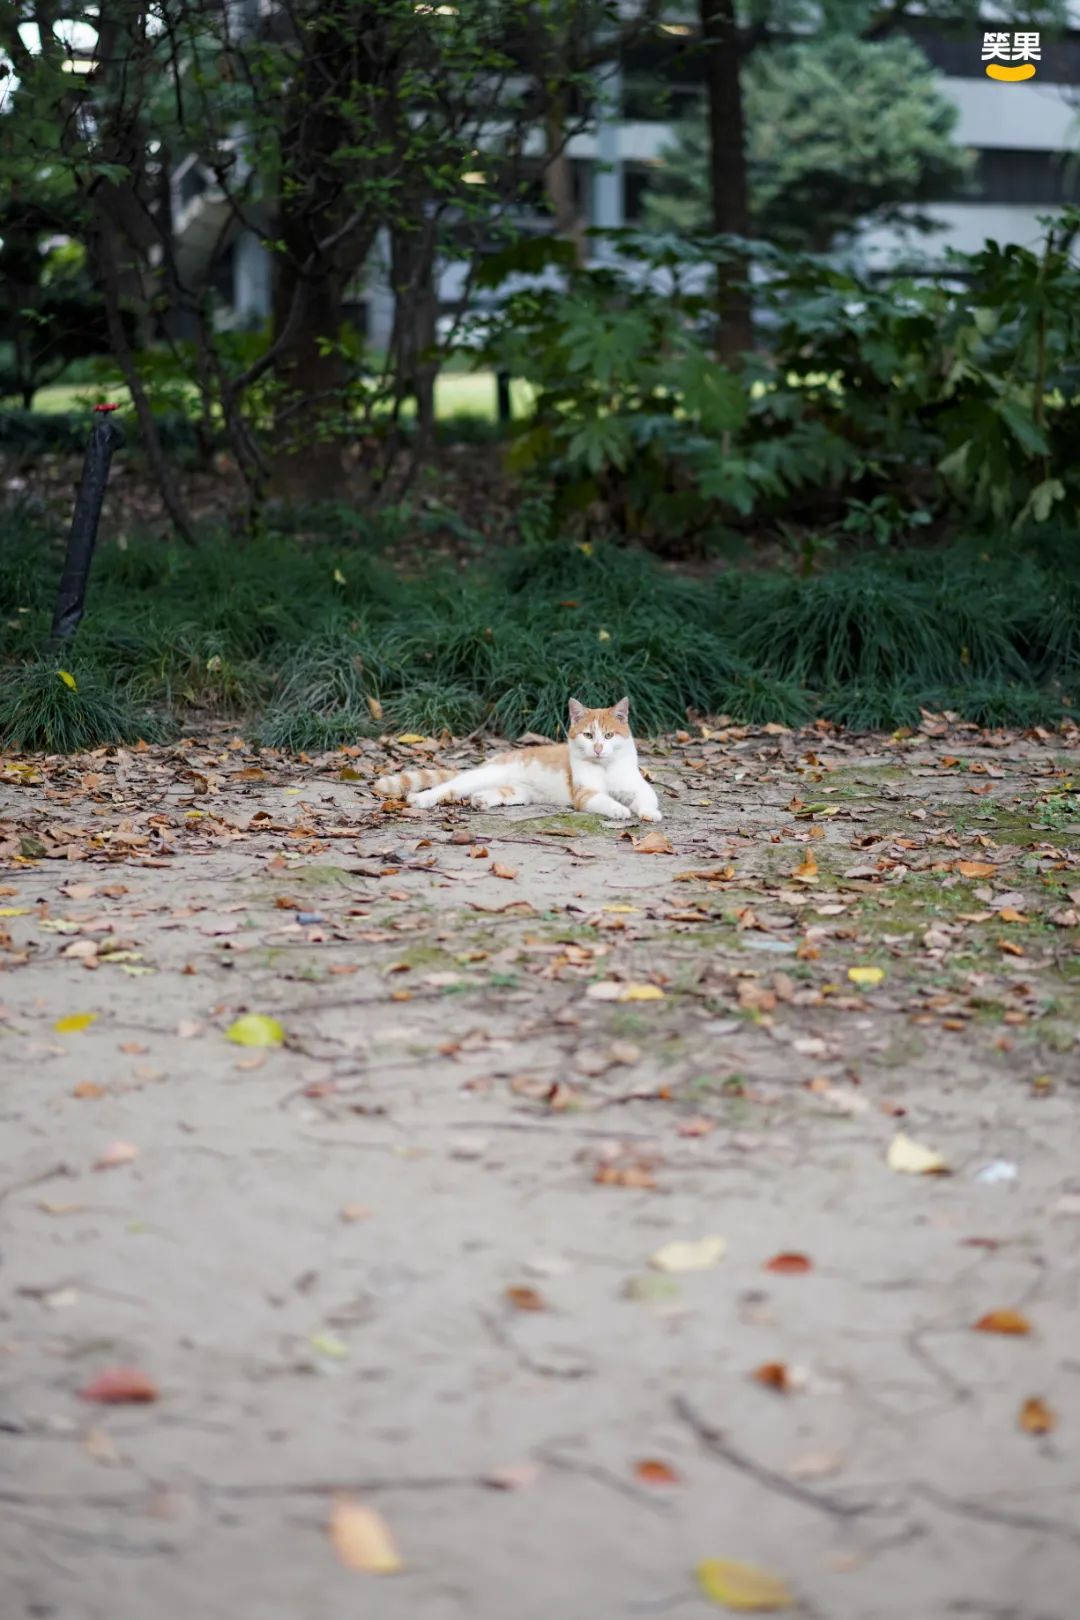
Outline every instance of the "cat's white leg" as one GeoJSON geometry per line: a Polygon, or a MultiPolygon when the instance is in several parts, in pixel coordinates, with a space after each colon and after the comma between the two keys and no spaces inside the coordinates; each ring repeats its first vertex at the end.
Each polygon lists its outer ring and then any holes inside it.
{"type": "Polygon", "coordinates": [[[586,791],[575,794],[575,809],[613,819],[628,819],[632,816],[629,808],[620,803],[609,794],[603,791],[586,791]]]}
{"type": "Polygon", "coordinates": [[[639,775],[633,789],[631,802],[633,810],[642,821],[657,822],[662,820],[657,794],[650,784],[639,775]]]}
{"type": "Polygon", "coordinates": [[[503,767],[482,766],[464,772],[434,787],[409,794],[407,803],[419,808],[430,808],[448,800],[465,800],[470,798],[474,792],[501,785],[504,780],[503,767]]]}
{"type": "Polygon", "coordinates": [[[502,787],[493,787],[474,792],[470,797],[470,802],[475,808],[484,809],[528,804],[533,801],[532,795],[524,788],[507,785],[502,787]]]}

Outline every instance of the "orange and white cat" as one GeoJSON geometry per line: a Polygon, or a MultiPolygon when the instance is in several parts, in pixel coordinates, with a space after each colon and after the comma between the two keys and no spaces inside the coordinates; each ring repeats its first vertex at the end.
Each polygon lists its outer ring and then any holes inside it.
{"type": "Polygon", "coordinates": [[[657,822],[662,819],[655,791],[640,772],[635,744],[628,725],[629,698],[623,698],[610,708],[588,709],[572,698],[569,703],[569,723],[567,743],[528,747],[499,754],[478,767],[459,772],[427,767],[377,779],[374,790],[383,797],[406,797],[413,806],[428,808],[448,800],[464,800],[480,809],[536,803],[564,806],[615,819],[628,819],[635,813],[643,821],[657,822]]]}

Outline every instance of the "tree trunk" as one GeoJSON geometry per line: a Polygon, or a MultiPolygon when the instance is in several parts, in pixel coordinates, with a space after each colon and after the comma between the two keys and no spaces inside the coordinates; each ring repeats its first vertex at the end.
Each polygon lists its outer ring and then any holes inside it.
{"type": "MultiPolygon", "coordinates": [[[[710,184],[713,228],[716,234],[748,235],[749,213],[740,55],[734,0],[698,0],[705,51],[704,56],[710,148],[710,184]]],[[[744,261],[717,265],[717,356],[727,363],[736,364],[753,343],[749,296],[735,284],[745,280],[749,269],[744,261]]]]}
{"type": "Polygon", "coordinates": [[[391,343],[395,373],[395,389],[398,400],[412,395],[416,402],[416,452],[425,453],[433,442],[435,426],[435,384],[439,364],[433,353],[437,340],[438,305],[434,271],[435,222],[425,219],[419,227],[397,223],[391,227],[391,280],[395,298],[393,331],[391,343]]]}
{"type": "Polygon", "coordinates": [[[279,345],[274,372],[284,391],[278,410],[274,433],[276,454],[269,483],[272,493],[298,499],[332,499],[345,492],[343,393],[348,380],[346,361],[334,345],[342,326],[343,283],[336,269],[317,264],[307,274],[288,261],[281,267],[274,299],[274,339],[279,345]]]}
{"type": "Polygon", "coordinates": [[[566,111],[563,98],[554,96],[545,117],[546,159],[543,175],[544,192],[552,214],[555,234],[565,238],[573,244],[577,266],[583,267],[587,261],[586,226],[575,197],[572,164],[566,149],[566,111]]]}

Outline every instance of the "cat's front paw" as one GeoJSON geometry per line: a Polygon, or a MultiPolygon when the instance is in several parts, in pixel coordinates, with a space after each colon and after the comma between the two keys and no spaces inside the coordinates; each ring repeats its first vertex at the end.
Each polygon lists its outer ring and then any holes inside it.
{"type": "Polygon", "coordinates": [[[644,807],[637,811],[640,820],[647,822],[660,822],[663,818],[659,808],[644,807]]]}
{"type": "Polygon", "coordinates": [[[424,809],[433,807],[438,801],[436,790],[432,789],[411,792],[407,796],[407,801],[410,806],[424,809]]]}
{"type": "Polygon", "coordinates": [[[613,800],[610,805],[601,812],[603,816],[609,819],[630,819],[632,815],[631,810],[617,801],[613,800]]]}

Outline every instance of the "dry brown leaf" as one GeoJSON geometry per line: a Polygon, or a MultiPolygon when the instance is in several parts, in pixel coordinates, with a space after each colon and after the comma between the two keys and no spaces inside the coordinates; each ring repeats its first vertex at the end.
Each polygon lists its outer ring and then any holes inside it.
{"type": "Polygon", "coordinates": [[[602,1165],[597,1167],[593,1179],[596,1184],[617,1186],[637,1190],[651,1190],[656,1188],[657,1184],[652,1172],[645,1165],[637,1164],[626,1166],[618,1166],[602,1165]]]}
{"type": "Polygon", "coordinates": [[[785,1274],[800,1274],[808,1272],[813,1269],[811,1260],[804,1254],[797,1252],[780,1252],[766,1262],[763,1269],[771,1272],[785,1274]]]}
{"type": "Polygon", "coordinates": [[[634,852],[642,855],[655,854],[674,854],[673,847],[665,834],[652,830],[639,839],[633,841],[634,852]]]}
{"type": "Polygon", "coordinates": [[[681,1483],[681,1477],[670,1465],[659,1459],[646,1458],[637,1460],[634,1465],[634,1472],[637,1478],[644,1483],[655,1486],[669,1486],[681,1483]]]}
{"type": "Polygon", "coordinates": [[[547,1302],[537,1289],[526,1285],[514,1285],[506,1288],[505,1295],[508,1301],[516,1310],[524,1312],[541,1312],[549,1309],[547,1302]]]}
{"type": "Polygon", "coordinates": [[[1019,1426],[1023,1432],[1040,1435],[1050,1433],[1057,1427],[1057,1416],[1041,1397],[1029,1397],[1021,1406],[1019,1416],[1019,1426]]]}
{"type": "Polygon", "coordinates": [[[991,863],[977,861],[961,860],[954,863],[954,870],[960,875],[966,878],[974,878],[993,877],[998,873],[998,867],[991,863]]]}
{"type": "Polygon", "coordinates": [[[512,881],[516,879],[518,875],[517,869],[512,868],[502,865],[497,862],[493,862],[491,868],[493,875],[501,879],[512,881]]]}
{"type": "Polygon", "coordinates": [[[754,1369],[751,1375],[754,1380],[767,1387],[783,1393],[790,1393],[793,1387],[787,1363],[774,1361],[762,1363],[754,1369]]]}
{"type": "Polygon", "coordinates": [[[159,1390],[150,1378],[139,1369],[128,1367],[117,1367],[104,1370],[78,1392],[83,1400],[107,1404],[138,1404],[156,1401],[159,1397],[159,1390]]]}
{"type": "Polygon", "coordinates": [[[72,1096],[81,1099],[96,1099],[105,1095],[105,1088],[93,1082],[85,1081],[78,1083],[73,1089],[72,1096]]]}
{"type": "Polygon", "coordinates": [[[349,1568],[374,1574],[388,1574],[400,1572],[404,1566],[386,1522],[378,1512],[346,1497],[338,1497],[332,1508],[329,1529],[331,1540],[342,1563],[349,1568]]]}

